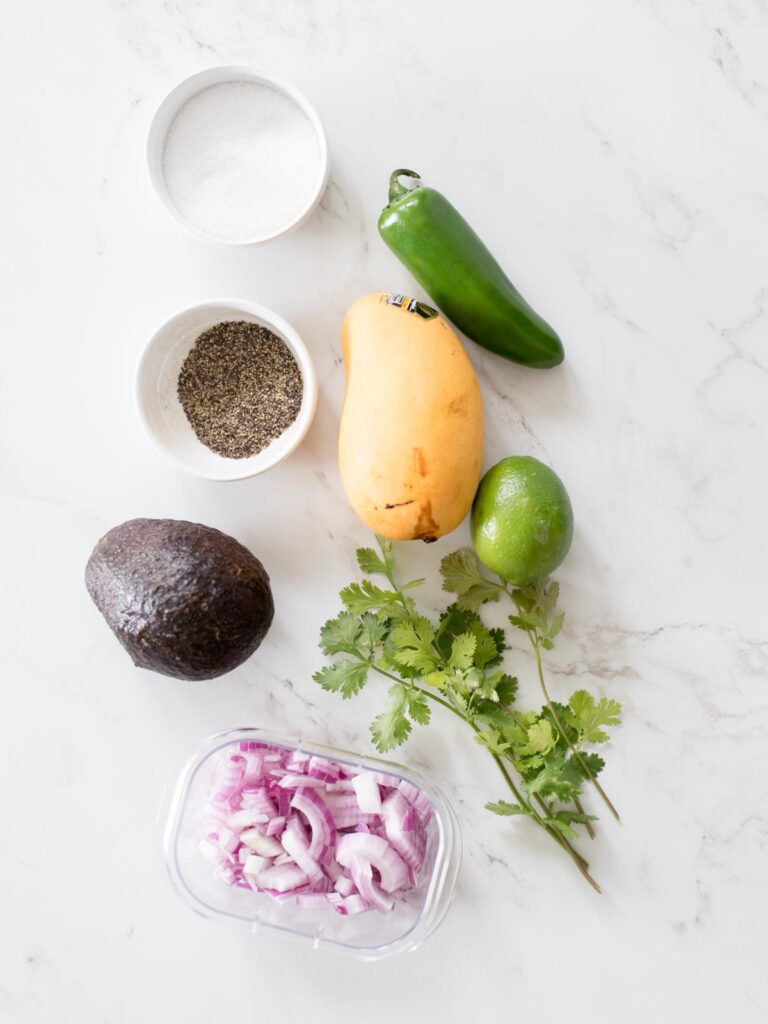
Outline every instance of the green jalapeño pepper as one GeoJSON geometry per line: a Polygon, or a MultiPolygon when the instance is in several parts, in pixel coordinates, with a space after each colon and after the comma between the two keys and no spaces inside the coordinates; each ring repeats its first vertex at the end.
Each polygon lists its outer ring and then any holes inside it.
{"type": "Polygon", "coordinates": [[[504,357],[529,367],[548,368],[558,365],[564,358],[563,346],[557,334],[523,299],[479,237],[450,202],[439,191],[422,186],[418,173],[400,168],[391,174],[388,203],[378,221],[381,237],[444,313],[463,333],[480,345],[504,357]],[[401,183],[400,177],[412,178],[416,184],[411,189],[401,183]]]}

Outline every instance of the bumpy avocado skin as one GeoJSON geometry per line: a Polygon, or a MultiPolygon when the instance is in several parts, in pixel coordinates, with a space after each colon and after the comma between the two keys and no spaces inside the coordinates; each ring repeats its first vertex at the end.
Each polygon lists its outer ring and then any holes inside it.
{"type": "Polygon", "coordinates": [[[274,607],[268,575],[260,561],[236,540],[218,530],[195,523],[174,520],[134,519],[113,528],[97,544],[86,566],[85,583],[91,597],[136,666],[186,680],[204,680],[220,676],[241,664],[258,648],[273,621],[274,607]]]}

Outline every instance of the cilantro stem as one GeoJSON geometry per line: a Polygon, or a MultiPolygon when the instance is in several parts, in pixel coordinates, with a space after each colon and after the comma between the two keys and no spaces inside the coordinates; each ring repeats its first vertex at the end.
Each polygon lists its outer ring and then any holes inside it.
{"type": "MultiPolygon", "coordinates": [[[[569,856],[585,879],[597,893],[601,893],[600,886],[588,872],[588,863],[562,834],[543,820],[529,801],[525,799],[511,777],[500,756],[492,752],[491,754],[514,797],[532,820],[546,831],[569,856]]],[[[415,682],[398,677],[377,665],[370,659],[357,652],[357,658],[381,675],[399,685],[413,689],[444,708],[469,725],[476,734],[483,732],[475,723],[468,719],[449,703],[434,693],[419,686],[415,682]]]]}
{"type": "MultiPolygon", "coordinates": [[[[531,801],[524,798],[508,771],[501,757],[493,751],[489,751],[513,795],[528,817],[545,830],[563,849],[573,861],[577,868],[591,886],[597,893],[601,893],[600,887],[588,870],[588,863],[562,834],[540,816],[533,806],[531,801]]],[[[400,678],[375,664],[372,657],[367,658],[357,651],[358,658],[381,675],[401,686],[406,686],[446,709],[469,725],[478,736],[483,732],[472,720],[469,714],[471,699],[466,714],[462,714],[446,700],[429,690],[422,688],[413,680],[400,678]]],[[[404,610],[408,619],[413,622],[413,616],[405,596],[395,582],[393,569],[385,557],[385,575],[404,610]]],[[[538,662],[539,676],[546,699],[558,727],[562,731],[546,692],[538,649],[534,646],[538,662]]],[[[536,796],[547,818],[551,816],[545,802],[536,796]]],[[[593,782],[597,785],[593,775],[585,764],[585,767],[593,782]]],[[[498,588],[508,593],[506,582],[498,588]]],[[[591,826],[587,822],[587,831],[594,836],[591,826]]],[[[575,802],[579,811],[584,813],[579,803],[575,802]]],[[[435,647],[435,651],[438,657],[440,653],[435,647]]]]}
{"type": "MultiPolygon", "coordinates": [[[[359,658],[381,675],[400,685],[404,685],[418,692],[449,711],[472,728],[475,733],[479,734],[482,730],[473,722],[462,714],[448,702],[434,693],[419,686],[413,681],[400,678],[380,667],[369,659],[359,658]]],[[[546,827],[534,810],[529,802],[525,800],[507,771],[500,757],[491,751],[493,757],[513,794],[518,801],[539,824],[546,827]]]]}
{"type": "MultiPolygon", "coordinates": [[[[513,795],[520,805],[526,809],[528,816],[557,842],[574,862],[580,872],[598,894],[602,891],[595,879],[589,874],[587,861],[578,853],[565,836],[543,820],[529,801],[525,799],[507,770],[500,756],[491,752],[493,758],[513,795]]],[[[409,686],[429,699],[443,707],[468,724],[477,735],[483,731],[473,722],[464,716],[449,703],[437,695],[419,686],[415,683],[409,682],[409,686]]],[[[403,684],[402,680],[373,664],[369,663],[379,673],[396,682],[403,684]]],[[[546,806],[544,806],[545,813],[550,816],[546,806]]]]}
{"type": "MultiPolygon", "coordinates": [[[[595,838],[596,834],[591,822],[587,820],[583,823],[586,831],[591,839],[595,838]]],[[[585,814],[585,810],[578,797],[576,797],[573,801],[578,813],[585,814]]]]}
{"type": "Polygon", "coordinates": [[[534,652],[540,686],[548,708],[559,731],[564,741],[571,750],[574,756],[616,820],[620,821],[619,814],[591,770],[581,753],[569,739],[564,729],[549,695],[544,676],[538,635],[533,630],[526,630],[534,652]]]}
{"type": "MultiPolygon", "coordinates": [[[[583,876],[597,893],[601,893],[601,888],[594,878],[589,874],[587,861],[578,853],[565,836],[561,835],[556,829],[546,823],[536,811],[529,801],[525,800],[506,768],[500,756],[491,752],[492,756],[511,791],[521,806],[526,808],[528,815],[558,843],[572,859],[583,876]]],[[[446,701],[434,694],[412,683],[413,688],[435,702],[446,708],[470,726],[477,735],[482,731],[474,722],[466,718],[446,701]]],[[[548,809],[544,806],[545,814],[549,815],[548,809]]]]}
{"type": "MultiPolygon", "coordinates": [[[[588,872],[588,863],[572,846],[567,839],[554,829],[542,822],[542,826],[549,831],[555,839],[566,851],[572,858],[581,872],[589,883],[598,893],[602,893],[600,886],[588,872]]],[[[538,793],[535,796],[537,802],[544,812],[547,817],[551,817],[551,810],[544,799],[538,793]]]]}

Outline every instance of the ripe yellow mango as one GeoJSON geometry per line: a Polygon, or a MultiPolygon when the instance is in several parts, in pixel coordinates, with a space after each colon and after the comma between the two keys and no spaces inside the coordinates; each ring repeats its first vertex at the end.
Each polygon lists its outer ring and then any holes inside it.
{"type": "Polygon", "coordinates": [[[455,529],[468,513],[479,483],[483,454],[483,412],[481,392],[474,370],[455,332],[433,309],[402,297],[376,292],[357,301],[349,309],[342,325],[342,343],[346,374],[346,388],[339,435],[339,464],[343,487],[354,510],[372,530],[390,539],[433,540],[455,529]]]}

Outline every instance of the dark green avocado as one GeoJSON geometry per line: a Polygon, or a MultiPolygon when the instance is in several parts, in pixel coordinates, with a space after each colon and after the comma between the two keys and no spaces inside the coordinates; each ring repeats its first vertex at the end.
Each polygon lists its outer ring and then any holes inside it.
{"type": "Polygon", "coordinates": [[[203,680],[217,677],[239,666],[258,648],[273,621],[274,607],[268,575],[260,561],[235,539],[211,527],[178,520],[134,519],[113,528],[98,542],[86,566],[85,583],[91,597],[136,666],[186,680],[203,680]]]}

